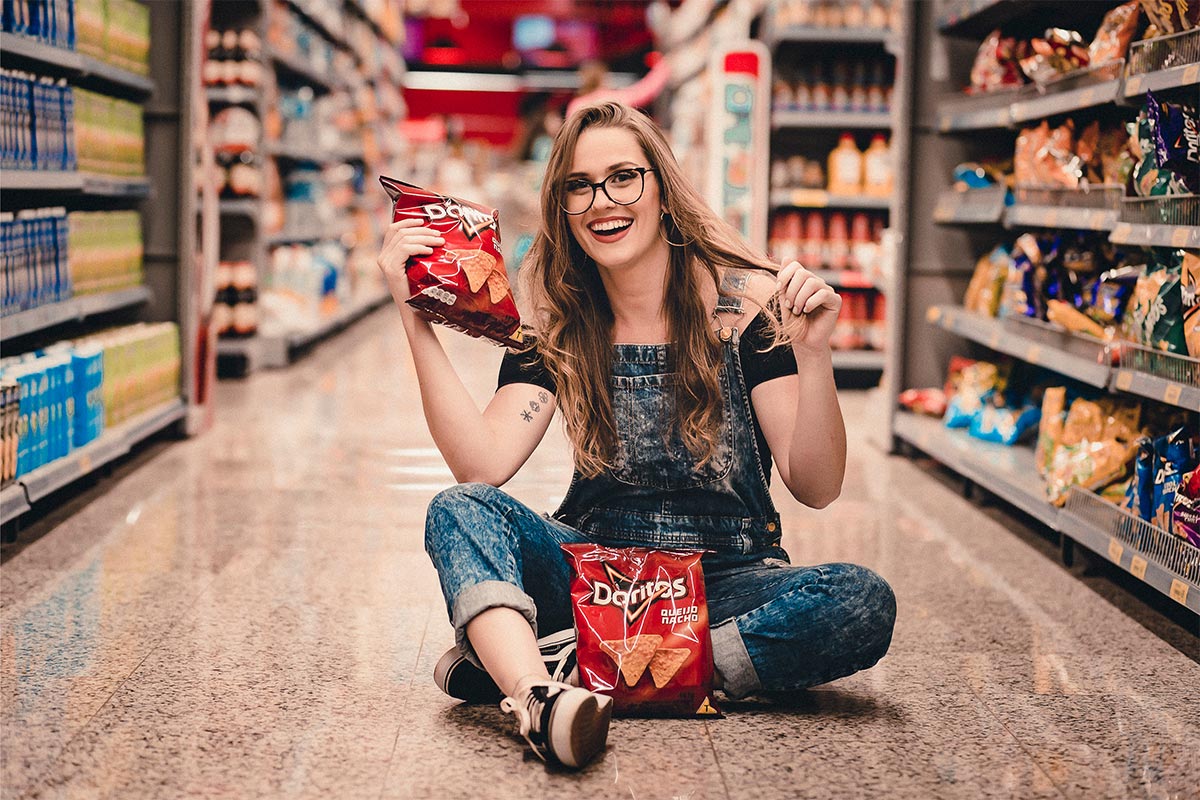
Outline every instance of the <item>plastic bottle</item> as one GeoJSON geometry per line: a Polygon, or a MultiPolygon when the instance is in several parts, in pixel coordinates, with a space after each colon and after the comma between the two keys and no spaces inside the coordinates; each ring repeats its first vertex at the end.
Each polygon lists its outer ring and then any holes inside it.
{"type": "Polygon", "coordinates": [[[831,90],[831,109],[839,113],[849,111],[851,106],[850,93],[850,69],[847,62],[839,59],[833,64],[833,76],[831,90]]]}
{"type": "Polygon", "coordinates": [[[882,133],[876,133],[873,137],[870,145],[863,155],[863,192],[866,196],[885,198],[892,194],[894,183],[894,173],[889,144],[882,133]]]}
{"type": "Polygon", "coordinates": [[[811,100],[811,110],[819,112],[828,112],[831,108],[832,96],[825,64],[817,64],[813,66],[811,100]]]}
{"type": "Polygon", "coordinates": [[[832,270],[843,270],[848,267],[850,251],[850,239],[846,215],[841,212],[835,212],[830,217],[826,240],[826,252],[825,265],[832,270]]]}
{"type": "Polygon", "coordinates": [[[858,195],[861,189],[863,172],[863,154],[857,149],[852,133],[846,132],[841,135],[838,145],[830,154],[828,160],[828,192],[837,195],[858,195]]]}
{"type": "Polygon", "coordinates": [[[849,110],[853,112],[863,112],[868,110],[867,85],[867,67],[865,62],[860,60],[854,64],[849,99],[849,110]]]}
{"type": "Polygon", "coordinates": [[[811,71],[802,66],[798,71],[796,81],[793,87],[792,110],[799,111],[813,111],[813,91],[811,81],[811,71]]]}
{"type": "Polygon", "coordinates": [[[863,212],[856,212],[851,219],[850,248],[848,268],[864,272],[869,266],[873,256],[870,251],[872,245],[871,236],[870,220],[867,214],[863,212]]]}
{"type": "Polygon", "coordinates": [[[804,236],[801,248],[801,261],[808,269],[820,269],[823,265],[823,253],[825,246],[825,229],[823,213],[819,211],[812,211],[808,216],[804,225],[804,236]]]}

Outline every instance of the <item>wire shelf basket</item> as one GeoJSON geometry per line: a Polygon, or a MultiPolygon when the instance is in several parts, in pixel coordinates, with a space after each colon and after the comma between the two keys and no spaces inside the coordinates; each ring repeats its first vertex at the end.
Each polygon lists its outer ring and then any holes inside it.
{"type": "Polygon", "coordinates": [[[1187,386],[1200,387],[1200,359],[1163,351],[1130,342],[1123,341],[1117,344],[1119,368],[1133,370],[1187,386]]]}
{"type": "Polygon", "coordinates": [[[1124,186],[1109,184],[1094,185],[1072,190],[1060,187],[1017,186],[1015,190],[1016,203],[1025,205],[1048,206],[1108,210],[1119,210],[1124,193],[1124,186]]]}
{"type": "Polygon", "coordinates": [[[1139,198],[1125,198],[1121,205],[1121,223],[1182,226],[1200,226],[1200,195],[1174,195],[1170,196],[1139,198]]]}
{"type": "Polygon", "coordinates": [[[1133,43],[1129,51],[1127,75],[1131,77],[1157,71],[1200,63],[1200,28],[1133,43]]]}
{"type": "Polygon", "coordinates": [[[1074,486],[1068,495],[1065,510],[1083,520],[1096,529],[1104,532],[1171,572],[1195,583],[1200,579],[1200,550],[1185,540],[1139,518],[1093,493],[1074,486]]]}

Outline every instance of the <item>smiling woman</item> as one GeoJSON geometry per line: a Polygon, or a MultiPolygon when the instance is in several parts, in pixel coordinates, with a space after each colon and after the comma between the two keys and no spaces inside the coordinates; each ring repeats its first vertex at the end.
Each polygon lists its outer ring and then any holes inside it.
{"type": "Polygon", "coordinates": [[[457,642],[438,662],[434,678],[446,694],[475,703],[501,700],[538,756],[579,768],[604,751],[612,699],[578,687],[568,570],[559,545],[583,542],[702,551],[716,678],[728,697],[795,691],[872,666],[889,647],[895,612],[892,590],[878,574],[847,564],[791,568],[781,544],[780,518],[768,490],[773,464],[788,491],[802,503],[823,508],[839,494],[845,469],[846,437],[834,384],[829,339],[842,302],[829,286],[795,261],[779,270],[712,212],[685,177],[658,127],[644,114],[618,103],[601,103],[572,113],[555,138],[541,192],[541,227],[520,270],[529,312],[528,348],[504,356],[496,393],[481,413],[471,400],[430,328],[405,306],[404,260],[438,242],[424,228],[392,227],[380,262],[403,315],[431,433],[459,484],[433,498],[426,521],[426,549],[437,568],[457,642]],[[576,464],[571,488],[553,516],[540,514],[498,489],[516,473],[541,441],[556,409],[561,410],[576,464]]]}

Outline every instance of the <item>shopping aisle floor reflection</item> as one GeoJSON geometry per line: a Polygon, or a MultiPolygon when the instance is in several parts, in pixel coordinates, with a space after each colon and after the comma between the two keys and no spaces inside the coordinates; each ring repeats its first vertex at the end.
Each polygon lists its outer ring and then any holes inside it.
{"type": "MultiPolygon", "coordinates": [[[[844,495],[820,513],[778,497],[794,563],[850,560],[876,569],[895,587],[900,613],[891,652],[875,669],[813,691],[791,708],[759,703],[730,704],[723,720],[617,720],[606,755],[580,774],[536,763],[498,708],[459,706],[432,685],[432,665],[453,640],[435,575],[422,550],[424,512],[430,497],[453,481],[429,439],[398,319],[391,309],[374,316],[289,369],[219,386],[217,427],[204,436],[168,447],[97,500],[8,559],[0,571],[2,787],[4,797],[614,798],[981,797],[1055,798],[1195,797],[1200,781],[1200,666],[1147,631],[1005,527],[1003,516],[984,514],[909,460],[886,458],[863,441],[864,396],[846,395],[852,461],[844,495]]],[[[558,424],[508,490],[536,508],[552,509],[567,487],[570,461],[558,424]]],[[[499,350],[448,332],[443,338],[477,400],[484,402],[493,388],[499,350]]]]}

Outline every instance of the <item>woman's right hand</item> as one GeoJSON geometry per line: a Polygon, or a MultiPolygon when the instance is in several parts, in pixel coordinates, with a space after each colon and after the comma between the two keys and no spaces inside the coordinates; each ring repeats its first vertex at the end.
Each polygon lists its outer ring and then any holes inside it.
{"type": "Polygon", "coordinates": [[[403,307],[410,294],[406,271],[406,265],[410,257],[431,254],[435,246],[443,245],[446,241],[437,231],[421,225],[420,220],[406,219],[389,224],[377,263],[397,304],[403,307]]]}

